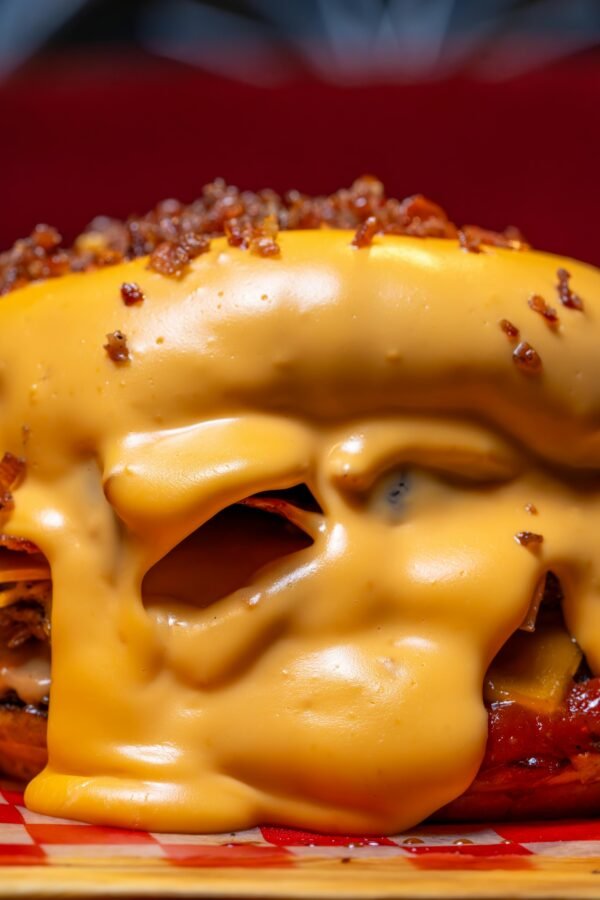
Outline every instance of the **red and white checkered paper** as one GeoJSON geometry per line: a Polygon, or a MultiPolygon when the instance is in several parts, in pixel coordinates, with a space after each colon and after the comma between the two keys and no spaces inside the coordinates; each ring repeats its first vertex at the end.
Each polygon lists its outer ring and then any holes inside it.
{"type": "Polygon", "coordinates": [[[38,815],[25,808],[21,791],[0,788],[0,867],[14,865],[98,864],[103,859],[176,866],[269,868],[291,866],[309,858],[345,862],[360,859],[407,860],[418,866],[441,868],[467,864],[476,868],[526,868],[538,857],[600,859],[600,821],[591,820],[463,826],[449,825],[424,826],[392,837],[323,835],[277,827],[263,827],[240,832],[211,835],[190,835],[155,833],[89,825],[38,815]]]}

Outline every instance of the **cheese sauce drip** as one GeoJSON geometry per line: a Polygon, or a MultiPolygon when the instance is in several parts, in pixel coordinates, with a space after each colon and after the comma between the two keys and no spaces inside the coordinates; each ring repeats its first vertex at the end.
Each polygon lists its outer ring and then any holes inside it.
{"type": "MultiPolygon", "coordinates": [[[[280,259],[261,259],[218,240],[176,280],[158,276],[143,260],[16,290],[0,303],[1,450],[27,456],[27,478],[15,492],[15,510],[2,529],[37,543],[52,566],[52,670],[48,767],[27,787],[26,802],[36,811],[101,823],[170,831],[228,831],[267,822],[346,832],[393,832],[412,825],[467,789],[482,760],[488,730],[481,686],[491,659],[525,618],[539,578],[552,568],[566,589],[566,620],[596,673],[600,672],[600,604],[596,536],[600,530],[600,369],[598,308],[600,272],[568,260],[574,290],[585,299],[585,312],[560,308],[560,325],[552,327],[526,303],[533,293],[552,300],[561,259],[488,247],[480,254],[464,253],[453,240],[378,237],[367,250],[351,247],[352,232],[283,232],[280,259]],[[251,571],[244,586],[203,596],[203,569],[211,554],[198,552],[197,591],[185,590],[186,574],[159,579],[161,560],[205,523],[247,497],[300,484],[309,486],[322,511],[298,514],[309,539],[251,571]],[[498,322],[513,322],[543,362],[542,370],[529,375],[512,361],[513,346],[498,322]],[[130,359],[115,363],[103,349],[107,333],[124,333],[130,359]],[[146,300],[126,308],[119,289],[124,282],[139,284],[146,300]],[[526,529],[543,534],[543,542],[523,547],[513,537],[526,529]]],[[[238,566],[242,536],[236,528],[222,558],[230,570],[238,566]]]]}

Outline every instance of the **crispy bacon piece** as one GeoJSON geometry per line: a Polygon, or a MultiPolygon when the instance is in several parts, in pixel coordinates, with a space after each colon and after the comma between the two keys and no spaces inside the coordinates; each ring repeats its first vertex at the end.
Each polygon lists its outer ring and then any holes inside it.
{"type": "Polygon", "coordinates": [[[528,342],[520,342],[513,352],[512,357],[515,364],[523,373],[530,375],[538,375],[542,370],[542,362],[541,358],[535,349],[528,342]]]}
{"type": "Polygon", "coordinates": [[[107,339],[107,343],[103,345],[109,357],[113,362],[118,363],[128,362],[131,358],[127,344],[127,338],[123,332],[117,330],[106,335],[107,339]]]}
{"type": "Polygon", "coordinates": [[[162,241],[153,251],[150,257],[149,268],[165,276],[180,277],[191,260],[210,249],[210,239],[205,235],[190,232],[182,235],[178,240],[168,241],[162,241]]]}
{"type": "Polygon", "coordinates": [[[224,231],[230,246],[248,250],[255,255],[266,257],[276,257],[280,255],[280,248],[277,242],[279,226],[275,215],[269,215],[262,222],[256,223],[246,216],[225,222],[224,231]]]}
{"type": "Polygon", "coordinates": [[[379,224],[375,216],[369,216],[357,229],[351,244],[359,249],[369,247],[372,243],[373,239],[379,229],[379,224]]]}
{"type": "Polygon", "coordinates": [[[541,295],[534,294],[529,298],[528,303],[529,307],[538,314],[542,315],[549,324],[553,326],[557,325],[559,321],[558,315],[555,309],[549,306],[541,295]]]}
{"type": "Polygon", "coordinates": [[[280,254],[280,248],[278,244],[277,239],[279,229],[276,217],[273,215],[269,215],[261,223],[254,226],[249,241],[248,248],[252,254],[264,257],[278,257],[280,254]]]}
{"type": "Polygon", "coordinates": [[[521,545],[526,547],[532,545],[540,545],[543,541],[543,535],[529,531],[522,531],[515,534],[515,541],[521,545]]]}
{"type": "Polygon", "coordinates": [[[565,268],[559,268],[557,271],[558,282],[556,287],[561,304],[565,307],[579,311],[584,311],[584,306],[583,301],[578,295],[574,293],[570,287],[570,281],[571,275],[565,268]]]}
{"type": "MultiPolygon", "coordinates": [[[[407,198],[398,205],[397,211],[398,221],[382,222],[382,232],[396,234],[406,234],[418,237],[428,237],[455,238],[458,232],[455,224],[451,222],[442,207],[421,194],[417,194],[407,198]]],[[[375,214],[381,222],[383,216],[375,214]]],[[[393,205],[393,200],[387,202],[393,205]]]]}
{"type": "MultiPolygon", "coordinates": [[[[373,176],[364,175],[351,185],[328,196],[311,197],[294,190],[282,196],[270,190],[255,192],[241,191],[219,179],[205,186],[199,198],[187,205],[175,200],[163,201],[147,214],[122,221],[106,217],[97,217],[71,247],[63,247],[61,235],[47,225],[39,225],[28,238],[15,242],[12,248],[0,255],[0,295],[21,287],[32,281],[60,276],[70,271],[83,272],[149,255],[151,269],[170,277],[182,275],[189,261],[209,249],[210,238],[225,234],[231,244],[262,256],[275,257],[279,254],[277,230],[339,228],[357,231],[369,218],[375,218],[380,233],[425,237],[456,238],[459,230],[440,206],[422,195],[415,195],[402,200],[386,196],[383,184],[373,176]]],[[[462,233],[463,246],[475,252],[485,243],[522,249],[527,245],[515,230],[508,229],[502,234],[468,226],[462,233]]]]}
{"type": "Polygon", "coordinates": [[[511,226],[502,233],[472,225],[466,225],[458,232],[459,244],[465,251],[473,253],[481,253],[484,246],[490,246],[516,250],[524,250],[529,249],[529,245],[524,239],[518,230],[511,226]]]}
{"type": "Polygon", "coordinates": [[[124,282],[121,286],[120,290],[122,299],[126,306],[129,306],[143,302],[145,298],[142,290],[138,284],[134,282],[124,282]]]}
{"type": "Polygon", "coordinates": [[[511,340],[518,340],[520,333],[519,329],[512,323],[506,319],[502,319],[499,324],[501,329],[507,336],[511,340]]]}

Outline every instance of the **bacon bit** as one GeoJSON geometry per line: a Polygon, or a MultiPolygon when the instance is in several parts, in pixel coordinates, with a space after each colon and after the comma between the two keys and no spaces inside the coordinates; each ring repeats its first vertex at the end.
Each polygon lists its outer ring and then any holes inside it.
{"type": "Polygon", "coordinates": [[[480,253],[484,245],[521,251],[529,249],[529,245],[523,238],[519,231],[511,226],[503,232],[496,232],[492,230],[480,228],[480,226],[466,225],[458,233],[459,243],[462,249],[472,253],[480,253]]]}
{"type": "MultiPolygon", "coordinates": [[[[276,236],[264,225],[270,218],[279,230],[331,228],[356,230],[370,217],[376,218],[379,233],[456,239],[459,230],[441,207],[422,195],[415,195],[402,200],[386,196],[383,184],[373,176],[365,175],[348,187],[326,196],[307,196],[294,189],[281,196],[271,190],[241,191],[219,179],[203,187],[199,197],[187,206],[174,199],[163,201],[144,215],[122,221],[98,216],[70,247],[62,248],[60,234],[46,225],[39,226],[29,237],[15,242],[12,248],[0,255],[0,296],[21,287],[32,281],[61,275],[68,271],[83,272],[149,255],[151,268],[168,276],[181,276],[189,260],[208,249],[211,237],[225,235],[230,245],[242,247],[262,256],[279,256],[276,236]]],[[[483,242],[522,250],[527,245],[515,228],[500,234],[468,226],[462,233],[461,244],[476,253],[483,242]]]]}
{"type": "Polygon", "coordinates": [[[149,267],[160,274],[170,277],[180,277],[191,260],[210,249],[210,240],[206,235],[191,233],[186,233],[177,241],[163,241],[157,245],[150,256],[149,267]]]}
{"type": "Polygon", "coordinates": [[[563,268],[559,268],[557,271],[558,282],[556,286],[560,301],[563,306],[579,311],[584,311],[584,304],[581,298],[571,290],[569,283],[571,276],[569,272],[563,268]]]}
{"type": "Polygon", "coordinates": [[[224,232],[228,244],[233,247],[247,249],[250,238],[251,227],[247,222],[243,223],[235,219],[224,223],[224,232]]]}
{"type": "Polygon", "coordinates": [[[180,277],[189,261],[189,257],[183,248],[178,244],[173,242],[165,241],[159,244],[150,256],[149,267],[161,275],[168,277],[180,277]]]}
{"type": "Polygon", "coordinates": [[[515,249],[530,249],[530,245],[519,228],[513,225],[508,225],[502,233],[503,238],[509,241],[514,245],[520,245],[513,248],[515,249]]]}
{"type": "Polygon", "coordinates": [[[60,245],[62,237],[56,229],[46,224],[38,224],[34,229],[31,235],[32,242],[39,248],[46,252],[54,249],[60,245]]]}
{"type": "Polygon", "coordinates": [[[471,233],[474,227],[466,226],[458,232],[458,238],[460,247],[467,252],[478,254],[482,252],[480,239],[475,235],[471,233]]]}
{"type": "Polygon", "coordinates": [[[279,257],[281,252],[278,244],[273,238],[266,236],[259,236],[251,240],[249,246],[250,253],[261,257],[270,258],[279,257]]]}
{"type": "Polygon", "coordinates": [[[554,326],[560,321],[556,310],[548,305],[544,298],[537,294],[533,294],[529,299],[528,302],[529,307],[535,312],[541,314],[546,319],[548,323],[554,326]]]}
{"type": "Polygon", "coordinates": [[[0,461],[0,492],[12,491],[18,487],[22,482],[25,476],[25,471],[26,467],[25,460],[16,456],[10,452],[6,452],[0,461]]]}
{"type": "Polygon", "coordinates": [[[378,231],[380,226],[377,220],[374,216],[369,216],[357,229],[351,244],[360,249],[371,246],[373,238],[378,231]]]}
{"type": "Polygon", "coordinates": [[[210,247],[210,238],[204,234],[186,233],[180,240],[179,245],[185,252],[190,260],[197,258],[200,255],[209,251],[210,247]]]}
{"type": "Polygon", "coordinates": [[[520,334],[519,329],[508,320],[503,318],[499,323],[500,327],[505,334],[511,339],[518,339],[520,334]]]}
{"type": "Polygon", "coordinates": [[[538,511],[536,506],[532,503],[528,503],[525,505],[525,509],[529,514],[536,515],[537,515],[538,511]]]}
{"type": "Polygon", "coordinates": [[[277,219],[274,215],[269,215],[260,223],[253,223],[247,216],[242,220],[232,220],[225,223],[224,231],[229,245],[242,249],[248,249],[252,254],[264,257],[278,257],[280,253],[280,248],[277,242],[279,227],[277,219]]]}
{"type": "Polygon", "coordinates": [[[419,237],[430,237],[453,238],[457,237],[457,228],[449,219],[443,208],[420,193],[407,198],[397,206],[398,224],[385,225],[385,206],[389,206],[390,210],[394,210],[394,201],[388,201],[381,210],[375,209],[373,213],[383,227],[379,229],[385,233],[404,234],[419,237]]]}
{"type": "Polygon", "coordinates": [[[103,346],[108,355],[113,362],[118,363],[126,362],[130,360],[130,355],[125,334],[118,330],[106,335],[107,343],[103,346]]]}
{"type": "Polygon", "coordinates": [[[254,226],[252,234],[249,241],[249,249],[252,254],[264,257],[276,257],[280,255],[280,248],[277,242],[278,233],[279,229],[277,220],[274,215],[268,215],[260,225],[254,226]]]}
{"type": "Polygon", "coordinates": [[[526,342],[520,342],[513,352],[512,357],[514,362],[520,370],[527,374],[536,375],[540,373],[542,369],[542,361],[538,353],[531,345],[526,342]]]}
{"type": "Polygon", "coordinates": [[[544,541],[543,535],[529,531],[521,531],[514,535],[515,541],[522,546],[526,547],[532,545],[540,545],[544,541]]]}
{"type": "Polygon", "coordinates": [[[145,297],[143,292],[137,283],[131,282],[126,282],[122,284],[120,289],[122,298],[126,306],[130,306],[144,301],[145,297]]]}

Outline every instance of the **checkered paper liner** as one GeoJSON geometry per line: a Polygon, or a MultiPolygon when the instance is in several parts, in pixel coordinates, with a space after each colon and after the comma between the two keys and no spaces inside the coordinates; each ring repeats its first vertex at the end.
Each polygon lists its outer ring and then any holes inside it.
{"type": "Polygon", "coordinates": [[[39,815],[24,808],[22,791],[0,788],[0,866],[97,865],[102,861],[115,860],[174,867],[254,868],[291,867],[309,858],[342,863],[361,860],[403,860],[418,867],[453,868],[465,866],[478,868],[527,868],[538,857],[565,859],[600,859],[600,821],[585,820],[464,826],[448,825],[428,825],[392,837],[324,835],[277,827],[262,827],[240,832],[212,835],[163,834],[89,825],[39,815]]]}

